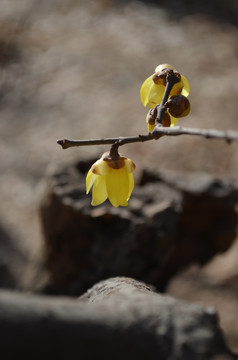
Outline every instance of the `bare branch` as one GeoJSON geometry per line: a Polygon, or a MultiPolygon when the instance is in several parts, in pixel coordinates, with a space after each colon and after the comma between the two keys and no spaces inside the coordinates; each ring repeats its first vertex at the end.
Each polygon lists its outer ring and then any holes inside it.
{"type": "Polygon", "coordinates": [[[141,135],[129,137],[106,138],[98,139],[76,140],[69,140],[67,139],[57,140],[57,143],[64,149],[77,146],[97,145],[108,144],[113,144],[118,141],[120,146],[125,144],[137,142],[143,142],[160,138],[163,135],[172,136],[185,135],[200,136],[205,138],[214,139],[221,139],[226,141],[229,143],[233,141],[238,141],[238,132],[231,130],[223,131],[215,129],[184,128],[179,126],[169,127],[156,126],[152,133],[145,135],[141,135]]]}
{"type": "Polygon", "coordinates": [[[62,146],[63,149],[66,149],[70,147],[81,146],[93,145],[114,144],[115,142],[119,142],[119,145],[123,145],[128,143],[141,142],[151,140],[156,138],[150,133],[146,135],[141,135],[129,137],[106,138],[98,139],[77,140],[71,140],[67,139],[57,140],[57,143],[62,146]]]}

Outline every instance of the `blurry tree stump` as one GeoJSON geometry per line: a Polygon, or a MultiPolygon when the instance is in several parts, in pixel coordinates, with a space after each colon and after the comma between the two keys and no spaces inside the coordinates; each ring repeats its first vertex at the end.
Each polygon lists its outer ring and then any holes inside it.
{"type": "Polygon", "coordinates": [[[81,294],[98,281],[115,276],[128,276],[154,285],[158,290],[163,291],[170,278],[182,268],[192,263],[204,264],[216,254],[229,248],[236,236],[237,214],[235,209],[238,199],[238,187],[228,179],[218,179],[205,174],[187,174],[171,172],[153,172],[144,170],[139,181],[134,190],[128,207],[113,208],[110,204],[105,203],[97,207],[90,206],[91,196],[85,194],[85,179],[87,172],[94,160],[79,162],[70,166],[56,168],[52,170],[45,181],[44,193],[40,208],[40,213],[45,244],[45,260],[49,275],[49,280],[42,291],[50,293],[73,294],[81,294]]]}
{"type": "Polygon", "coordinates": [[[156,359],[165,360],[231,360],[237,358],[227,347],[217,321],[217,316],[213,309],[191,304],[162,295],[157,294],[144,284],[129,278],[114,278],[97,284],[78,300],[59,297],[47,297],[0,290],[0,327],[1,333],[0,340],[1,358],[5,360],[19,359],[30,360],[54,359],[63,360],[85,359],[90,360],[98,359],[111,360],[152,360],[156,359]]]}

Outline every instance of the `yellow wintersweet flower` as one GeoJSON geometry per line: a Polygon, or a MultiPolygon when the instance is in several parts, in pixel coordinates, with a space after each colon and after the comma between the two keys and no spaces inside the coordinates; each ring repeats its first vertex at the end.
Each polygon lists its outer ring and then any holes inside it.
{"type": "Polygon", "coordinates": [[[130,197],[134,186],[134,178],[132,173],[135,169],[135,164],[129,159],[125,157],[118,154],[117,158],[112,158],[109,153],[105,153],[100,159],[93,164],[87,175],[86,180],[86,193],[88,194],[91,188],[93,187],[92,192],[92,200],[91,204],[94,206],[100,205],[102,203],[108,198],[111,203],[114,207],[123,206],[127,206],[130,197]]]}
{"type": "MultiPolygon", "coordinates": [[[[147,78],[142,85],[140,91],[141,100],[143,105],[145,106],[149,103],[149,108],[153,108],[155,105],[160,104],[165,90],[166,83],[163,78],[158,78],[159,74],[166,69],[171,69],[179,75],[176,69],[172,66],[168,64],[162,64],[157,66],[154,74],[147,78]]],[[[180,94],[186,97],[189,95],[190,88],[188,80],[182,74],[180,81],[174,85],[172,90],[169,96],[180,94]]]]}

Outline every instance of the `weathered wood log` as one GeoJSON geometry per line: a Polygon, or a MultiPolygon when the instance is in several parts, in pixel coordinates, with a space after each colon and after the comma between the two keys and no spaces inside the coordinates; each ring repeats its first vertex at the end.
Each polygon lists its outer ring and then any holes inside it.
{"type": "Polygon", "coordinates": [[[53,359],[64,360],[85,359],[124,360],[217,360],[224,359],[229,360],[236,359],[235,355],[230,352],[226,345],[221,331],[218,325],[217,316],[214,310],[197,305],[193,305],[171,297],[154,293],[149,287],[144,284],[129,278],[113,278],[96,285],[79,299],[59,298],[32,295],[0,290],[0,353],[1,359],[8,360],[18,359],[31,360],[53,359]]]}
{"type": "Polygon", "coordinates": [[[91,197],[85,195],[85,177],[90,165],[90,161],[82,161],[71,166],[58,168],[51,172],[46,181],[46,185],[40,210],[45,243],[45,253],[46,263],[50,276],[49,284],[42,291],[51,293],[72,294],[81,294],[98,281],[109,277],[125,275],[156,285],[157,289],[163,291],[169,279],[182,268],[192,263],[203,264],[216,254],[226,250],[236,237],[237,215],[235,208],[238,201],[238,187],[227,179],[219,179],[203,174],[184,174],[169,172],[162,172],[154,173],[144,170],[139,183],[135,188],[127,208],[114,208],[107,203],[95,208],[90,205],[91,197]]]}

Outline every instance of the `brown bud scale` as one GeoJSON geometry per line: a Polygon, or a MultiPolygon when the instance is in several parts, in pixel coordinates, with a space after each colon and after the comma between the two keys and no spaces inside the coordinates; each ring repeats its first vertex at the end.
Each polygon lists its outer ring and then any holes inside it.
{"type": "Polygon", "coordinates": [[[172,116],[176,118],[183,117],[188,115],[190,111],[190,105],[189,101],[185,96],[181,95],[174,95],[170,97],[166,104],[166,106],[172,116]]]}

